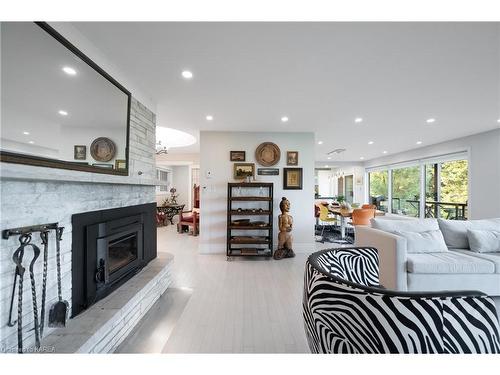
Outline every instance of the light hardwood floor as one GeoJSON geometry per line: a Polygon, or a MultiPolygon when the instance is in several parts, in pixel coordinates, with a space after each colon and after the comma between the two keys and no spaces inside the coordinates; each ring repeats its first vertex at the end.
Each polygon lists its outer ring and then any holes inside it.
{"type": "MultiPolygon", "coordinates": [[[[184,234],[178,234],[173,226],[158,228],[158,251],[174,254],[173,282],[170,288],[171,297],[161,298],[144,320],[125,341],[119,348],[119,352],[160,352],[160,343],[164,340],[163,353],[309,353],[302,320],[301,303],[304,266],[308,254],[299,254],[294,258],[277,261],[273,260],[236,258],[228,263],[224,254],[210,255],[198,255],[198,238],[184,234]],[[176,298],[175,290],[190,290],[190,297],[176,298]],[[177,304],[185,306],[181,313],[179,308],[170,304],[177,304]]],[[[311,252],[318,250],[323,245],[319,244],[311,252]]]]}

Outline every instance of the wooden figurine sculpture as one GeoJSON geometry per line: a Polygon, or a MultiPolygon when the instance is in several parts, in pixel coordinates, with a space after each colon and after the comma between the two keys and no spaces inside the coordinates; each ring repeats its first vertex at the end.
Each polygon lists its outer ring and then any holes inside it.
{"type": "Polygon", "coordinates": [[[278,240],[278,248],[274,254],[274,259],[278,260],[280,259],[294,257],[295,255],[292,248],[292,243],[293,239],[291,234],[293,223],[293,217],[288,213],[290,209],[290,203],[286,197],[283,197],[280,203],[280,207],[281,213],[278,218],[279,231],[278,240]]]}

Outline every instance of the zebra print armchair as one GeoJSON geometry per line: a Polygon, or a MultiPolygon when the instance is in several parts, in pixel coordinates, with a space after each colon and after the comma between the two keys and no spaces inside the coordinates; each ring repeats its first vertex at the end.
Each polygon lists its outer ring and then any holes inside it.
{"type": "Polygon", "coordinates": [[[500,353],[499,325],[495,305],[491,298],[482,293],[473,291],[433,292],[429,293],[411,292],[399,292],[387,290],[379,285],[378,256],[377,248],[351,247],[319,251],[311,255],[306,262],[303,301],[303,314],[307,338],[310,349],[313,353],[500,353]]]}

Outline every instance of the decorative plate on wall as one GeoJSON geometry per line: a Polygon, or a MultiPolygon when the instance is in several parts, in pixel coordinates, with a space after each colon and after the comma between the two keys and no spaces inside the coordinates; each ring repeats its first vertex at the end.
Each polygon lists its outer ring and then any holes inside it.
{"type": "Polygon", "coordinates": [[[264,142],[258,146],[255,152],[255,157],[257,162],[261,165],[267,167],[273,166],[279,162],[281,153],[279,147],[275,144],[271,142],[264,142]]]}
{"type": "Polygon", "coordinates": [[[90,153],[93,158],[97,161],[107,162],[114,158],[116,151],[116,146],[114,142],[110,139],[105,137],[99,137],[93,141],[90,147],[90,153]]]}

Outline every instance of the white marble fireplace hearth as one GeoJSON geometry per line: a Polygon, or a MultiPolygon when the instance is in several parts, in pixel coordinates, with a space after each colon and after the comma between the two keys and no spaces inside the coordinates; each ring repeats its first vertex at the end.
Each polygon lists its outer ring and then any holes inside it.
{"type": "Polygon", "coordinates": [[[152,261],[136,275],[109,295],[96,303],[73,319],[68,320],[65,328],[58,328],[42,340],[42,346],[45,352],[66,353],[112,353],[144,316],[151,307],[166,290],[172,281],[171,271],[173,256],[162,252],[158,257],[152,261]]]}

